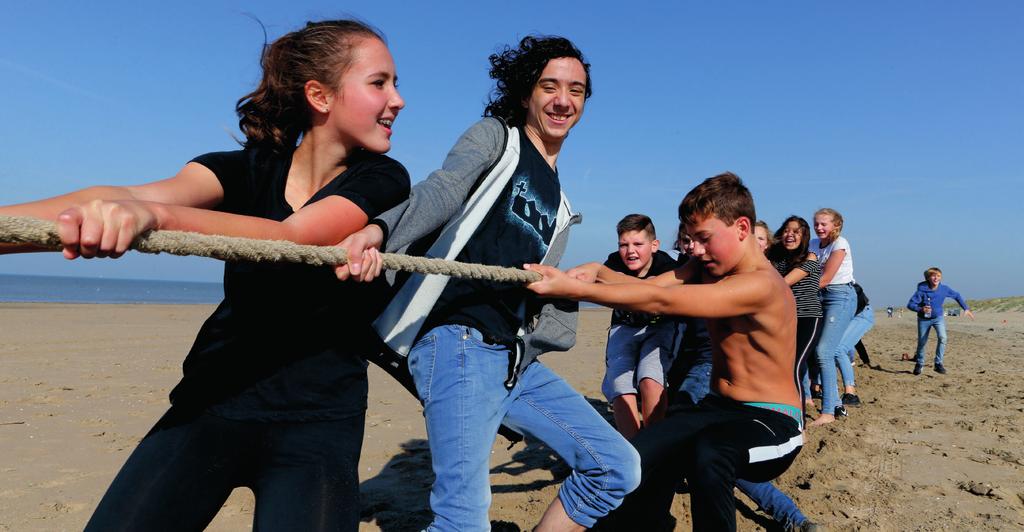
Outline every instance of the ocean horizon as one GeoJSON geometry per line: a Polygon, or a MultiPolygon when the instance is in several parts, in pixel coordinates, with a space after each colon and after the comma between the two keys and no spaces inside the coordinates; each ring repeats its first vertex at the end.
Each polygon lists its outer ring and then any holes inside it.
{"type": "Polygon", "coordinates": [[[123,304],[206,304],[217,303],[223,298],[223,288],[221,282],[199,282],[52,276],[0,274],[0,302],[123,304]]]}

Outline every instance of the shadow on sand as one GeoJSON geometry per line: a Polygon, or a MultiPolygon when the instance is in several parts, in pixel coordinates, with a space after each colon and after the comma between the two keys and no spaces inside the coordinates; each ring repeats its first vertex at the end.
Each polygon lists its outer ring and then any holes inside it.
{"type": "MultiPolygon", "coordinates": [[[[391,532],[423,529],[430,523],[432,516],[429,507],[429,496],[434,477],[431,467],[430,452],[428,442],[422,439],[411,439],[400,445],[401,451],[390,459],[376,476],[365,480],[360,484],[361,506],[361,521],[375,523],[382,531],[391,532]]],[[[521,493],[535,491],[561,482],[571,471],[565,462],[543,443],[527,438],[525,446],[513,454],[509,461],[497,465],[491,469],[490,474],[505,474],[515,478],[530,471],[541,470],[550,472],[550,477],[523,483],[492,484],[492,493],[521,493]]],[[[591,398],[586,400],[606,419],[611,423],[611,415],[606,401],[591,398]]],[[[518,524],[495,520],[491,524],[494,531],[520,531],[518,524]]],[[[497,445],[507,444],[507,440],[498,436],[497,445]]]]}

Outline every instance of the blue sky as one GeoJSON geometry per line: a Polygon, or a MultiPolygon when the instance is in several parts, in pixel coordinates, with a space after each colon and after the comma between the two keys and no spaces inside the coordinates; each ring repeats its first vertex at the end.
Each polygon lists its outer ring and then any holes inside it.
{"type": "MultiPolygon", "coordinates": [[[[355,15],[383,29],[395,58],[406,106],[396,123],[391,155],[406,165],[416,182],[438,166],[455,138],[480,115],[488,91],[487,56],[501,46],[534,32],[564,35],[574,40],[591,61],[595,93],[559,158],[560,179],[585,223],[575,229],[563,266],[600,259],[615,248],[614,224],[626,213],[641,212],[652,215],[668,247],[675,232],[677,202],[699,180],[728,169],[742,176],[754,193],[759,215],[774,228],[791,212],[809,219],[816,208],[830,206],[844,214],[855,261],[855,274],[877,306],[905,303],[926,266],[940,265],[948,282],[969,298],[1024,294],[1024,243],[1019,215],[1024,179],[1024,4],[1017,2],[571,2],[288,2],[40,2],[5,5],[0,29],[0,204],[21,202],[95,184],[132,184],[170,176],[197,154],[237,147],[234,102],[257,83],[262,30],[249,16],[259,17],[272,39],[310,20],[355,15]]],[[[131,256],[115,261],[65,261],[55,254],[0,257],[0,273],[200,280],[219,280],[221,264],[207,259],[131,256]]]]}

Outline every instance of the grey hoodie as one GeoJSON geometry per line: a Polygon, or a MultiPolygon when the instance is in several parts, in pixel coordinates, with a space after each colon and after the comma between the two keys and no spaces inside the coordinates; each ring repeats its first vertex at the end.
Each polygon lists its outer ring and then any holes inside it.
{"type": "MultiPolygon", "coordinates": [[[[385,247],[386,252],[403,252],[412,244],[436,231],[462,212],[467,201],[480,184],[482,174],[492,168],[506,153],[509,131],[500,119],[484,118],[472,126],[462,135],[448,154],[441,168],[431,173],[428,178],[413,187],[409,199],[374,219],[386,226],[388,237],[385,247]]],[[[542,300],[540,305],[532,305],[523,325],[524,358],[519,368],[524,368],[543,352],[568,350],[575,344],[578,303],[565,300],[542,300]]],[[[543,262],[552,265],[557,265],[567,245],[569,227],[580,221],[581,216],[572,213],[563,194],[563,206],[568,216],[557,228],[543,262]]],[[[432,303],[412,310],[425,316],[431,311],[432,303]]],[[[384,336],[389,325],[378,320],[374,327],[384,336]]],[[[394,283],[394,274],[389,271],[388,280],[394,283]]],[[[517,156],[512,162],[512,171],[518,161],[517,156]]],[[[496,171],[491,171],[485,178],[489,180],[496,171]]],[[[492,205],[487,204],[480,207],[489,210],[492,205]]],[[[400,306],[403,301],[393,303],[400,306]]]]}

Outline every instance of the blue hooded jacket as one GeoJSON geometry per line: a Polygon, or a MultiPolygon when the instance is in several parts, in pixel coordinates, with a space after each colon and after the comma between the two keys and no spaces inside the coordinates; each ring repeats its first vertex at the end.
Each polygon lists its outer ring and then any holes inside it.
{"type": "Polygon", "coordinates": [[[907,308],[918,313],[919,318],[924,319],[922,307],[928,305],[932,306],[932,317],[941,317],[944,300],[948,297],[954,299],[964,311],[969,310],[967,303],[957,291],[940,282],[934,289],[930,288],[928,281],[918,283],[916,291],[907,303],[907,308]]]}

